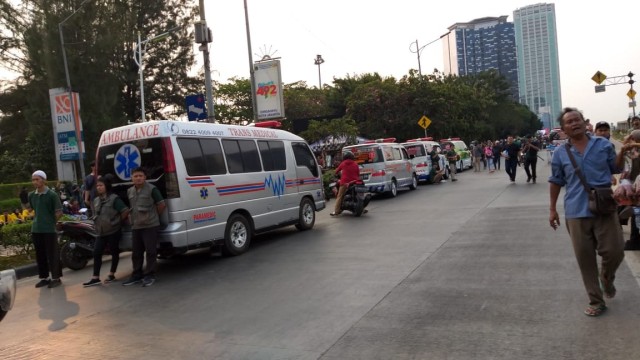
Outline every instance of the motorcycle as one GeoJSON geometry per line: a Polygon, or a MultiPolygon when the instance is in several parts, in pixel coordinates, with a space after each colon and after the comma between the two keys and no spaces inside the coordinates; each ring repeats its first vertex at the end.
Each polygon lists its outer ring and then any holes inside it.
{"type": "MultiPolygon", "coordinates": [[[[93,251],[95,247],[97,236],[93,221],[89,220],[77,220],[72,221],[64,221],[56,223],[59,237],[59,242],[62,244],[60,250],[60,259],[63,266],[73,270],[81,270],[86,266],[89,260],[93,258],[93,251]]],[[[109,254],[108,246],[104,253],[109,254]]]]}
{"type": "MultiPolygon", "coordinates": [[[[365,211],[365,209],[370,201],[372,195],[368,191],[362,180],[358,180],[350,183],[346,191],[340,208],[344,211],[348,211],[352,213],[357,217],[361,216],[365,211]]],[[[338,191],[338,181],[330,183],[330,187],[335,196],[338,191]]]]}

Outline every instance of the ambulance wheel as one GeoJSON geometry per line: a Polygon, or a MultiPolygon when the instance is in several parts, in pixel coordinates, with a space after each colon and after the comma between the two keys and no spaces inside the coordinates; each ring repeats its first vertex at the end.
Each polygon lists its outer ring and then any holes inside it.
{"type": "Polygon", "coordinates": [[[242,214],[233,214],[227,221],[227,225],[225,230],[224,245],[222,249],[223,254],[229,256],[235,256],[240,255],[247,251],[251,240],[251,227],[248,220],[242,214]]]}
{"type": "Polygon", "coordinates": [[[312,229],[315,223],[315,208],[313,202],[308,198],[303,198],[300,204],[299,211],[299,221],[295,225],[297,229],[303,231],[312,229]]]}
{"type": "Polygon", "coordinates": [[[397,191],[398,191],[397,187],[397,183],[395,179],[393,179],[390,186],[390,190],[388,193],[389,196],[392,197],[396,197],[397,195],[397,191]]]}
{"type": "Polygon", "coordinates": [[[412,177],[412,181],[409,187],[411,191],[417,189],[418,183],[418,181],[416,176],[415,173],[412,177]]]}

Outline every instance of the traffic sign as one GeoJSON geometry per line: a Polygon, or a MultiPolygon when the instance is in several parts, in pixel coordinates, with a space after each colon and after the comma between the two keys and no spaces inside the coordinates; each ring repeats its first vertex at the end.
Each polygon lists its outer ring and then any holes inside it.
{"type": "Polygon", "coordinates": [[[593,76],[591,79],[599,85],[608,77],[606,75],[599,71],[597,71],[593,76]]]}
{"type": "Polygon", "coordinates": [[[198,94],[196,95],[192,95],[186,96],[185,100],[187,111],[189,121],[203,120],[207,119],[208,115],[205,107],[204,94],[198,94]]]}
{"type": "Polygon", "coordinates": [[[627,93],[627,97],[628,95],[629,99],[634,100],[636,93],[636,91],[632,89],[630,89],[627,93]]]}
{"type": "Polygon", "coordinates": [[[630,102],[629,103],[629,107],[632,108],[636,107],[636,102],[635,100],[630,102]]]}
{"type": "Polygon", "coordinates": [[[427,129],[430,125],[431,124],[431,120],[425,115],[423,115],[418,122],[418,125],[422,127],[423,129],[427,129]]]}
{"type": "Polygon", "coordinates": [[[606,88],[605,85],[596,85],[595,88],[595,92],[597,93],[601,92],[605,92],[606,88]]]}

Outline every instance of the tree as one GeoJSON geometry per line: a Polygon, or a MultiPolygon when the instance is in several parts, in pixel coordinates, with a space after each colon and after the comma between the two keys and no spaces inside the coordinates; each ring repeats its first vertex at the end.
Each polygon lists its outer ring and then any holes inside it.
{"type": "MultiPolygon", "coordinates": [[[[0,60],[4,66],[20,74],[19,79],[0,95],[0,130],[4,140],[0,145],[0,155],[6,151],[24,157],[28,154],[42,154],[43,157],[24,158],[29,167],[38,167],[54,174],[55,165],[48,88],[66,87],[59,35],[58,24],[68,18],[62,27],[72,89],[80,94],[86,153],[94,154],[100,134],[107,129],[140,119],[140,90],[139,78],[133,58],[139,31],[143,40],[154,37],[170,29],[176,29],[163,40],[147,44],[143,75],[147,119],[169,119],[184,115],[184,98],[186,94],[202,92],[203,80],[189,75],[194,63],[191,25],[197,13],[194,0],[173,0],[144,2],[131,0],[83,1],[63,1],[27,0],[16,6],[7,0],[0,0],[0,60]],[[24,139],[38,139],[30,143],[24,139]]],[[[8,182],[24,173],[2,178],[8,182]]],[[[27,168],[24,172],[29,175],[32,169],[27,168]]]]}

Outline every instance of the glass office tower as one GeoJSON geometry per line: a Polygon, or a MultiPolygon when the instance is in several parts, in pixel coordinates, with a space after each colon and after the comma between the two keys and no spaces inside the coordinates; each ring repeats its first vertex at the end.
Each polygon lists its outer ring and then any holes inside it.
{"type": "Polygon", "coordinates": [[[516,9],[513,14],[517,54],[519,95],[520,102],[527,105],[533,113],[537,113],[545,128],[551,128],[560,126],[555,121],[562,108],[558,53],[555,8],[554,4],[547,4],[541,3],[516,9]]]}
{"type": "Polygon", "coordinates": [[[461,76],[475,74],[491,69],[495,69],[508,80],[511,85],[511,95],[516,102],[519,98],[518,89],[518,70],[516,54],[516,47],[513,23],[507,22],[507,15],[498,17],[485,17],[465,23],[457,23],[449,27],[449,32],[443,38],[444,61],[446,74],[453,74],[461,76]]]}

